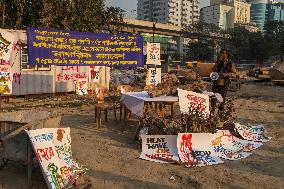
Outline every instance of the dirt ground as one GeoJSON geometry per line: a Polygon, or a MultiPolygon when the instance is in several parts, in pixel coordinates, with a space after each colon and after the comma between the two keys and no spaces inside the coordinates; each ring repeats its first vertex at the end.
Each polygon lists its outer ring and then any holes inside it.
{"type": "MultiPolygon", "coordinates": [[[[97,129],[94,120],[94,110],[93,106],[83,106],[79,108],[52,108],[46,107],[41,109],[56,111],[63,114],[62,121],[62,126],[71,128],[72,145],[73,155],[80,163],[89,167],[89,171],[85,174],[85,179],[89,180],[90,184],[88,188],[107,188],[130,189],[135,188],[148,189],[163,188],[167,189],[182,188],[186,189],[193,188],[202,188],[207,189],[222,188],[251,188],[264,188],[279,189],[284,188],[284,87],[272,86],[266,83],[262,83],[246,82],[238,92],[232,92],[228,95],[235,98],[235,106],[239,123],[265,124],[269,136],[273,138],[254,152],[251,156],[245,159],[237,161],[232,161],[226,160],[224,164],[203,167],[191,168],[186,168],[180,165],[168,164],[162,164],[139,159],[140,147],[134,140],[134,135],[137,123],[134,118],[126,126],[121,122],[115,124],[111,115],[108,123],[103,122],[102,129],[97,129]]],[[[2,184],[5,189],[25,189],[27,181],[26,178],[26,167],[14,163],[10,163],[0,171],[0,189],[2,184]]],[[[32,189],[42,189],[47,188],[39,168],[35,168],[33,176],[32,189]]]]}

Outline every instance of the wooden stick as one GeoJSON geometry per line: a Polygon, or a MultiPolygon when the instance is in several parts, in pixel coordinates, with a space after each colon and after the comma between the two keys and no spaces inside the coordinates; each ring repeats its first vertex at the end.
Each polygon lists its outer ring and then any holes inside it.
{"type": "Polygon", "coordinates": [[[4,143],[9,139],[13,138],[14,137],[20,133],[24,130],[27,130],[34,126],[38,125],[47,120],[55,117],[57,116],[54,116],[47,118],[40,120],[39,120],[35,122],[29,123],[21,127],[20,127],[14,131],[10,133],[9,134],[2,137],[0,137],[0,142],[4,143]]]}

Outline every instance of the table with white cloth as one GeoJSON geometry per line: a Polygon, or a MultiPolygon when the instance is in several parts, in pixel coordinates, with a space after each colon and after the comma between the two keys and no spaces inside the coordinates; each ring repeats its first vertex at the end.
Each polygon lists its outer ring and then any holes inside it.
{"type": "Polygon", "coordinates": [[[144,92],[131,92],[123,93],[122,96],[122,102],[126,108],[130,110],[132,114],[133,114],[139,117],[144,117],[144,110],[145,103],[150,103],[152,102],[157,104],[158,103],[162,104],[165,103],[173,103],[178,102],[178,97],[176,96],[163,96],[155,97],[151,98],[148,94],[147,91],[142,91],[144,92]]]}
{"type": "MultiPolygon", "coordinates": [[[[162,111],[162,105],[169,104],[171,105],[171,113],[173,116],[174,110],[174,103],[178,102],[178,97],[176,96],[168,96],[152,97],[152,98],[148,95],[147,91],[142,91],[144,92],[131,92],[123,93],[122,96],[122,104],[133,114],[137,116],[139,120],[139,124],[137,130],[136,129],[135,139],[138,140],[139,132],[141,128],[143,125],[143,120],[148,109],[144,107],[146,106],[147,108],[150,103],[156,104],[155,105],[155,112],[157,109],[157,104],[159,104],[160,114],[162,111]]],[[[125,124],[126,126],[127,116],[124,112],[124,118],[125,124]]]]}

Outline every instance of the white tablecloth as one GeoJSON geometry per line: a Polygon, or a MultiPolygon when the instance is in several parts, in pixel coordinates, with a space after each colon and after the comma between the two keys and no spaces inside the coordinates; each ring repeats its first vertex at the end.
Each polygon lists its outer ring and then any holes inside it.
{"type": "Polygon", "coordinates": [[[170,96],[163,96],[151,98],[146,91],[142,91],[144,92],[131,92],[123,93],[122,96],[122,103],[134,114],[140,117],[143,117],[144,111],[144,102],[178,102],[178,97],[170,96]]]}

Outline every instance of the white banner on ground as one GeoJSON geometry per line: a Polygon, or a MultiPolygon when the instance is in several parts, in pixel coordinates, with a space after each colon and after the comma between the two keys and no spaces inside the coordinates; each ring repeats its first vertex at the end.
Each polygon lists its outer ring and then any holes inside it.
{"type": "Polygon", "coordinates": [[[146,85],[156,85],[160,83],[161,83],[161,68],[148,68],[147,72],[146,85]]]}
{"type": "Polygon", "coordinates": [[[78,177],[86,171],[86,168],[81,166],[72,158],[71,145],[70,128],[45,128],[41,129],[26,131],[29,136],[31,142],[33,146],[34,151],[39,162],[45,179],[49,188],[50,189],[67,188],[71,186],[75,182],[78,177]]]}
{"type": "Polygon", "coordinates": [[[140,157],[142,159],[162,163],[171,163],[178,162],[179,160],[177,146],[176,147],[177,139],[177,135],[143,135],[141,136],[142,140],[142,151],[140,157]]]}
{"type": "Polygon", "coordinates": [[[213,134],[211,143],[213,148],[213,153],[217,154],[219,157],[230,160],[237,160],[242,159],[247,157],[252,154],[250,153],[253,151],[263,145],[260,143],[251,141],[243,140],[234,136],[227,130],[221,130],[214,134],[213,134]]]}
{"type": "Polygon", "coordinates": [[[218,164],[223,162],[219,157],[212,153],[212,148],[210,139],[212,138],[212,134],[210,133],[179,133],[178,136],[177,142],[178,152],[180,159],[187,167],[198,166],[202,166],[218,164]]]}
{"type": "Polygon", "coordinates": [[[88,79],[78,79],[76,83],[76,93],[79,95],[84,95],[88,94],[88,79]]]}
{"type": "Polygon", "coordinates": [[[147,43],[147,60],[146,64],[161,65],[160,56],[160,43],[147,43]]]}
{"type": "Polygon", "coordinates": [[[236,127],[240,135],[245,139],[250,141],[259,142],[266,142],[270,140],[271,139],[270,137],[266,137],[264,131],[265,129],[263,125],[252,126],[248,126],[237,123],[235,123],[235,127],[236,127]]]}
{"type": "Polygon", "coordinates": [[[209,105],[209,96],[207,95],[202,94],[180,89],[178,89],[179,102],[180,110],[183,114],[188,114],[189,112],[189,110],[199,109],[204,115],[210,114],[209,105]]]}

